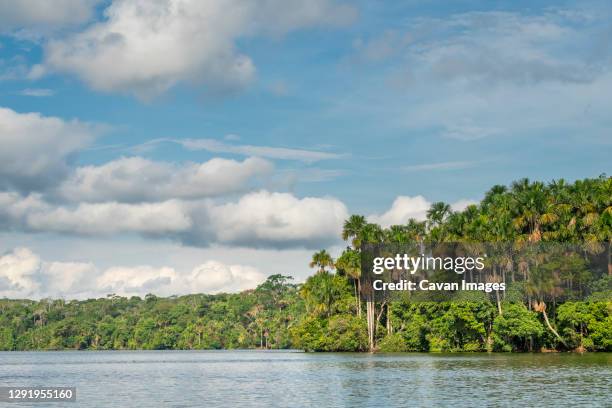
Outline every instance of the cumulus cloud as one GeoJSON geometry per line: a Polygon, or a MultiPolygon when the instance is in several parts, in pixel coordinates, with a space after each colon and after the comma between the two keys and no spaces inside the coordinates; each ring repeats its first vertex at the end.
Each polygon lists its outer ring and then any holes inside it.
{"type": "Polygon", "coordinates": [[[451,209],[454,211],[461,211],[465,210],[468,206],[473,205],[477,205],[479,201],[468,199],[461,199],[451,204],[451,209]]]}
{"type": "Polygon", "coordinates": [[[228,288],[235,290],[242,290],[254,288],[265,280],[265,275],[256,268],[250,266],[240,265],[229,265],[216,261],[212,260],[204,263],[193,269],[187,280],[187,290],[193,292],[198,292],[215,293],[229,290],[228,288]]]}
{"type": "Polygon", "coordinates": [[[194,267],[191,271],[181,272],[171,267],[161,267],[143,266],[127,267],[123,266],[108,268],[96,278],[95,285],[92,289],[101,296],[111,293],[124,296],[142,296],[148,293],[164,296],[180,294],[205,293],[234,292],[254,288],[265,280],[265,275],[254,267],[242,265],[228,265],[212,259],[194,267]]]}
{"type": "Polygon", "coordinates": [[[41,264],[40,258],[27,248],[19,248],[0,257],[0,296],[12,298],[22,298],[32,296],[38,291],[41,285],[39,280],[36,275],[39,273],[41,264]]]}
{"type": "Polygon", "coordinates": [[[109,293],[113,293],[126,296],[139,295],[143,293],[154,293],[166,296],[173,293],[168,293],[165,289],[171,288],[173,283],[178,279],[178,274],[173,268],[167,267],[156,268],[149,266],[138,266],[136,267],[112,267],[108,269],[100,276],[96,280],[96,288],[102,292],[109,293]]]}
{"type": "Polygon", "coordinates": [[[400,196],[395,199],[390,209],[382,214],[375,214],[368,216],[368,220],[371,222],[377,223],[385,227],[392,225],[404,224],[411,218],[418,220],[424,220],[426,217],[426,213],[432,204],[421,195],[413,197],[405,196],[400,196]]]}
{"type": "Polygon", "coordinates": [[[0,256],[0,297],[40,299],[46,297],[76,299],[103,297],[112,293],[124,296],[143,296],[148,293],[164,296],[197,293],[233,292],[255,287],[265,280],[265,275],[256,268],[250,266],[235,264],[226,264],[211,259],[187,271],[180,271],[168,266],[156,267],[148,265],[128,266],[115,266],[102,270],[88,262],[48,262],[43,260],[35,253],[27,248],[16,248],[0,256]]]}
{"type": "Polygon", "coordinates": [[[222,243],[255,247],[276,246],[280,247],[301,246],[316,248],[337,241],[341,231],[343,221],[348,217],[347,207],[339,200],[332,198],[320,198],[308,197],[300,199],[288,193],[272,193],[265,191],[261,191],[244,195],[239,201],[220,205],[209,208],[209,217],[218,241],[222,243]]]}
{"type": "Polygon", "coordinates": [[[192,226],[192,222],[182,203],[176,199],[155,203],[128,204],[113,202],[91,204],[87,203],[80,204],[74,208],[66,207],[48,208],[44,211],[30,213],[27,217],[27,226],[36,231],[47,231],[67,233],[95,235],[128,232],[141,233],[147,235],[169,234],[187,230],[192,226]]]}
{"type": "Polygon", "coordinates": [[[141,0],[115,0],[104,11],[104,20],[66,38],[50,41],[46,49],[45,66],[58,71],[75,74],[93,88],[101,91],[130,93],[142,99],[150,99],[164,92],[183,80],[219,89],[234,89],[244,87],[255,76],[255,67],[252,60],[237,49],[236,40],[242,37],[261,34],[279,34],[311,26],[343,24],[353,19],[355,12],[351,7],[334,5],[330,0],[299,1],[275,0],[218,0],[212,1],[184,0],[169,0],[153,3],[141,0]]]}
{"type": "Polygon", "coordinates": [[[259,248],[264,247],[275,248],[298,247],[317,248],[337,241],[341,230],[342,223],[348,213],[344,203],[333,198],[296,197],[291,194],[260,191],[247,194],[234,202],[215,203],[211,200],[171,200],[148,203],[124,203],[112,202],[65,205],[49,203],[38,194],[32,194],[24,197],[16,193],[0,193],[0,225],[8,230],[58,233],[96,236],[125,233],[135,233],[153,237],[161,237],[178,240],[189,245],[204,246],[219,244],[259,248]]]}
{"type": "MultiPolygon", "coordinates": [[[[409,219],[413,218],[419,221],[425,220],[427,211],[433,204],[427,200],[422,196],[419,195],[414,197],[406,196],[398,196],[394,201],[390,209],[382,214],[373,214],[367,217],[370,222],[377,223],[384,227],[392,225],[401,225],[406,223],[409,219]]],[[[451,204],[452,211],[461,211],[469,205],[478,203],[475,201],[467,199],[463,199],[451,204]]]]}
{"type": "Polygon", "coordinates": [[[270,174],[273,169],[273,163],[259,158],[248,158],[241,162],[227,159],[215,158],[203,163],[191,163],[180,165],[170,163],[153,161],[139,157],[117,159],[99,166],[90,166],[80,167],[59,187],[59,194],[67,200],[92,202],[113,201],[125,202],[162,201],[172,199],[190,199],[225,195],[242,191],[250,187],[250,182],[259,177],[270,174]]]}
{"type": "Polygon", "coordinates": [[[97,272],[95,265],[89,262],[55,262],[45,262],[42,264],[40,280],[41,285],[39,289],[46,297],[84,297],[93,292],[95,290],[90,286],[97,272]]]}
{"type": "Polygon", "coordinates": [[[0,189],[12,188],[22,191],[29,191],[48,187],[64,177],[69,171],[69,163],[76,152],[92,141],[96,133],[95,128],[88,124],[76,120],[66,121],[56,117],[47,117],[37,113],[19,113],[9,109],[0,107],[0,177],[0,189]]]}
{"type": "Polygon", "coordinates": [[[52,1],[42,0],[22,0],[18,1],[2,0],[0,3],[0,32],[6,32],[18,29],[29,31],[37,31],[63,27],[63,26],[83,23],[89,20],[93,14],[93,6],[101,0],[56,0],[52,1]]]}

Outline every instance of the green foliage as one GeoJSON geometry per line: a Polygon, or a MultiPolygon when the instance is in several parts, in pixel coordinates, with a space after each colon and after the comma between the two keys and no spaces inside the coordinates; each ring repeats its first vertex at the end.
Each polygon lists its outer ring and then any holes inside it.
{"type": "Polygon", "coordinates": [[[558,308],[557,318],[563,335],[567,340],[569,345],[578,348],[595,351],[612,351],[612,302],[566,302],[558,308]]]}
{"type": "Polygon", "coordinates": [[[401,333],[394,333],[386,336],[379,342],[378,347],[378,351],[383,352],[389,353],[400,352],[406,352],[411,351],[407,343],[401,333]]]}
{"type": "Polygon", "coordinates": [[[148,295],[143,299],[137,297],[127,298],[111,295],[105,298],[69,302],[45,300],[38,302],[23,300],[0,300],[0,350],[95,349],[210,349],[233,348],[287,348],[293,346],[289,332],[292,325],[304,315],[304,303],[298,294],[298,286],[290,283],[290,276],[273,275],[255,289],[236,294],[198,295],[164,298],[148,295]]]}
{"type": "Polygon", "coordinates": [[[367,348],[367,337],[365,321],[352,315],[344,314],[338,314],[329,318],[319,317],[307,317],[297,326],[292,331],[294,338],[295,346],[308,351],[365,351],[367,348]]]}
{"type": "Polygon", "coordinates": [[[533,349],[534,342],[538,345],[545,328],[538,319],[536,313],[528,310],[523,304],[510,303],[503,305],[503,314],[496,317],[493,324],[493,347],[494,351],[524,351],[533,349]]]}

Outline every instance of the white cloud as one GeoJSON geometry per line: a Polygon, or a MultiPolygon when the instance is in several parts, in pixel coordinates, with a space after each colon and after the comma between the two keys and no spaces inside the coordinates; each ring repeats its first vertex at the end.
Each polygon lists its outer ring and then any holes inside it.
{"type": "MultiPolygon", "coordinates": [[[[427,211],[431,207],[432,203],[427,200],[422,196],[419,195],[414,197],[406,196],[398,196],[394,201],[390,209],[382,214],[374,214],[367,217],[370,222],[377,223],[384,227],[388,227],[391,225],[400,225],[404,224],[411,218],[421,221],[425,220],[427,211]]],[[[463,199],[451,204],[452,211],[462,211],[469,205],[478,203],[475,201],[467,199],[463,199]]]]}
{"type": "Polygon", "coordinates": [[[69,170],[68,164],[74,154],[80,149],[92,141],[96,132],[92,126],[75,120],[65,121],[56,117],[46,117],[36,113],[18,113],[10,109],[0,107],[0,176],[0,188],[14,188],[24,191],[32,190],[46,187],[55,183],[63,177],[69,170]]]}
{"type": "Polygon", "coordinates": [[[75,202],[84,201],[92,202],[113,201],[127,202],[160,201],[171,199],[189,199],[218,196],[244,191],[255,178],[270,174],[273,169],[273,164],[261,158],[248,158],[241,162],[227,159],[215,158],[203,163],[190,163],[182,165],[148,160],[140,157],[131,157],[118,159],[99,166],[91,166],[79,167],[59,188],[59,194],[67,200],[75,202]]]}
{"type": "Polygon", "coordinates": [[[51,208],[42,198],[39,194],[29,194],[26,198],[15,192],[0,192],[0,226],[4,230],[28,230],[27,219],[30,214],[37,213],[48,212],[51,208]]]}
{"type": "Polygon", "coordinates": [[[430,208],[431,204],[421,195],[413,197],[405,196],[400,196],[395,199],[390,209],[382,214],[375,214],[368,216],[368,220],[371,222],[377,223],[384,227],[395,225],[404,224],[411,218],[421,221],[425,219],[427,210],[430,208]]]}
{"type": "Polygon", "coordinates": [[[32,296],[38,291],[41,285],[36,276],[40,269],[41,265],[40,258],[27,248],[18,248],[11,252],[0,257],[0,296],[12,298],[24,298],[32,296]]]}
{"type": "Polygon", "coordinates": [[[461,199],[451,204],[451,209],[454,211],[461,211],[465,210],[468,206],[473,205],[477,205],[479,201],[468,199],[461,199]]]}
{"type": "Polygon", "coordinates": [[[171,288],[178,278],[178,274],[173,268],[167,267],[156,268],[149,266],[138,266],[134,267],[112,267],[108,269],[100,276],[96,280],[95,288],[102,293],[113,293],[124,296],[141,295],[144,293],[154,293],[167,296],[174,293],[166,291],[171,288]]]}
{"type": "Polygon", "coordinates": [[[164,296],[198,293],[234,292],[254,288],[265,280],[266,276],[254,267],[242,265],[228,265],[215,260],[209,260],[195,267],[191,271],[181,272],[172,267],[153,267],[148,265],[131,267],[120,266],[108,268],[96,278],[95,285],[89,290],[101,296],[111,293],[123,296],[142,296],[148,293],[164,296]]]}
{"type": "Polygon", "coordinates": [[[297,246],[316,247],[321,247],[338,240],[343,222],[348,216],[347,208],[341,201],[331,198],[316,198],[308,197],[300,199],[288,193],[273,193],[262,191],[245,195],[237,202],[220,205],[209,208],[210,221],[215,231],[219,243],[259,247],[271,246],[284,247],[297,246]]]}
{"type": "Polygon", "coordinates": [[[92,17],[93,11],[93,6],[101,0],[56,0],[52,1],[44,0],[22,0],[18,1],[2,0],[0,3],[0,32],[5,32],[19,29],[29,31],[47,30],[64,26],[78,24],[88,21],[92,17]]]}
{"type": "Polygon", "coordinates": [[[42,266],[42,274],[40,291],[47,297],[83,297],[92,292],[94,288],[91,288],[91,284],[94,280],[97,271],[95,265],[89,262],[45,262],[42,266]]]}
{"type": "Polygon", "coordinates": [[[196,292],[214,293],[231,290],[242,290],[254,288],[265,280],[265,275],[257,269],[253,267],[241,265],[229,265],[216,261],[208,261],[193,269],[186,282],[189,290],[196,292]]]}
{"type": "Polygon", "coordinates": [[[124,232],[131,232],[154,235],[175,233],[187,230],[193,225],[183,203],[177,200],[169,200],[164,202],[136,204],[127,204],[112,202],[91,204],[87,203],[80,204],[75,208],[64,207],[50,208],[43,212],[33,212],[27,216],[27,226],[33,230],[92,235],[109,234],[124,232]]]}
{"type": "Polygon", "coordinates": [[[168,266],[155,267],[149,265],[127,266],[114,266],[101,270],[89,262],[46,262],[28,248],[19,247],[0,256],[0,297],[40,299],[45,297],[74,299],[81,299],[95,297],[103,297],[111,293],[124,296],[143,296],[148,293],[164,296],[197,293],[235,292],[255,287],[265,280],[265,275],[251,265],[227,264],[214,260],[209,260],[187,271],[180,271],[168,266]]]}
{"type": "Polygon", "coordinates": [[[260,191],[247,194],[234,202],[216,203],[210,200],[196,200],[192,201],[174,200],[136,204],[112,202],[96,203],[81,203],[77,205],[59,205],[46,202],[38,195],[34,194],[24,197],[16,193],[0,193],[0,225],[7,230],[45,232],[98,236],[113,234],[133,233],[162,238],[176,239],[191,245],[205,246],[217,243],[235,246],[280,248],[297,247],[319,248],[338,240],[342,224],[348,213],[344,204],[337,199],[308,197],[299,198],[287,193],[274,193],[260,191]]]}
{"type": "Polygon", "coordinates": [[[105,19],[81,32],[62,39],[50,41],[46,49],[45,65],[52,69],[75,74],[93,88],[101,91],[130,93],[142,99],[150,99],[166,91],[179,82],[188,81],[219,89],[241,88],[255,76],[255,67],[251,59],[237,49],[236,40],[246,36],[261,34],[278,34],[315,25],[345,23],[354,17],[354,9],[344,6],[337,6],[326,0],[313,0],[308,2],[279,0],[220,0],[210,1],[188,0],[168,0],[154,3],[142,0],[116,0],[104,11],[105,19]]]}

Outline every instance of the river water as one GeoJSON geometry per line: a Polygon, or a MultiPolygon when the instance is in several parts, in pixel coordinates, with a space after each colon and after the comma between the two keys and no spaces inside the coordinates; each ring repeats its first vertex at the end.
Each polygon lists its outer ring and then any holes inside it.
{"type": "Polygon", "coordinates": [[[0,386],[75,386],[77,391],[77,403],[15,404],[10,406],[133,407],[241,407],[245,406],[262,407],[359,407],[450,406],[454,407],[495,406],[521,407],[530,406],[612,406],[612,353],[570,354],[400,354],[306,353],[295,351],[74,351],[70,352],[0,352],[0,386]]]}

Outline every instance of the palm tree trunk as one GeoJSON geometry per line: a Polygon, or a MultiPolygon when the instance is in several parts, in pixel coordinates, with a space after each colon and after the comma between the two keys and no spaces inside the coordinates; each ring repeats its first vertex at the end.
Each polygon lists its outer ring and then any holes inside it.
{"type": "Polygon", "coordinates": [[[361,290],[360,279],[358,279],[357,282],[357,288],[358,294],[357,298],[358,302],[358,312],[357,314],[360,319],[361,317],[362,312],[361,301],[361,290]]]}
{"type": "Polygon", "coordinates": [[[357,280],[354,280],[354,293],[356,305],[357,310],[356,311],[357,315],[359,315],[359,295],[357,289],[357,280]]]}
{"type": "Polygon", "coordinates": [[[549,329],[559,340],[564,346],[567,346],[564,340],[552,326],[550,323],[544,306],[541,310],[546,324],[549,329]]]}
{"type": "Polygon", "coordinates": [[[374,309],[375,305],[373,300],[371,300],[371,295],[366,302],[366,311],[367,327],[368,335],[369,351],[373,353],[375,345],[374,342],[375,320],[375,313],[374,309]]]}
{"type": "Polygon", "coordinates": [[[495,291],[496,297],[496,301],[498,309],[498,312],[500,316],[504,313],[502,313],[502,308],[500,300],[499,290],[497,290],[495,291]]]}
{"type": "Polygon", "coordinates": [[[612,276],[612,241],[608,241],[608,276],[612,276]]]}
{"type": "Polygon", "coordinates": [[[386,323],[387,333],[388,335],[392,334],[392,330],[393,330],[391,323],[391,319],[390,304],[388,303],[386,307],[387,316],[386,317],[386,323]]]}

